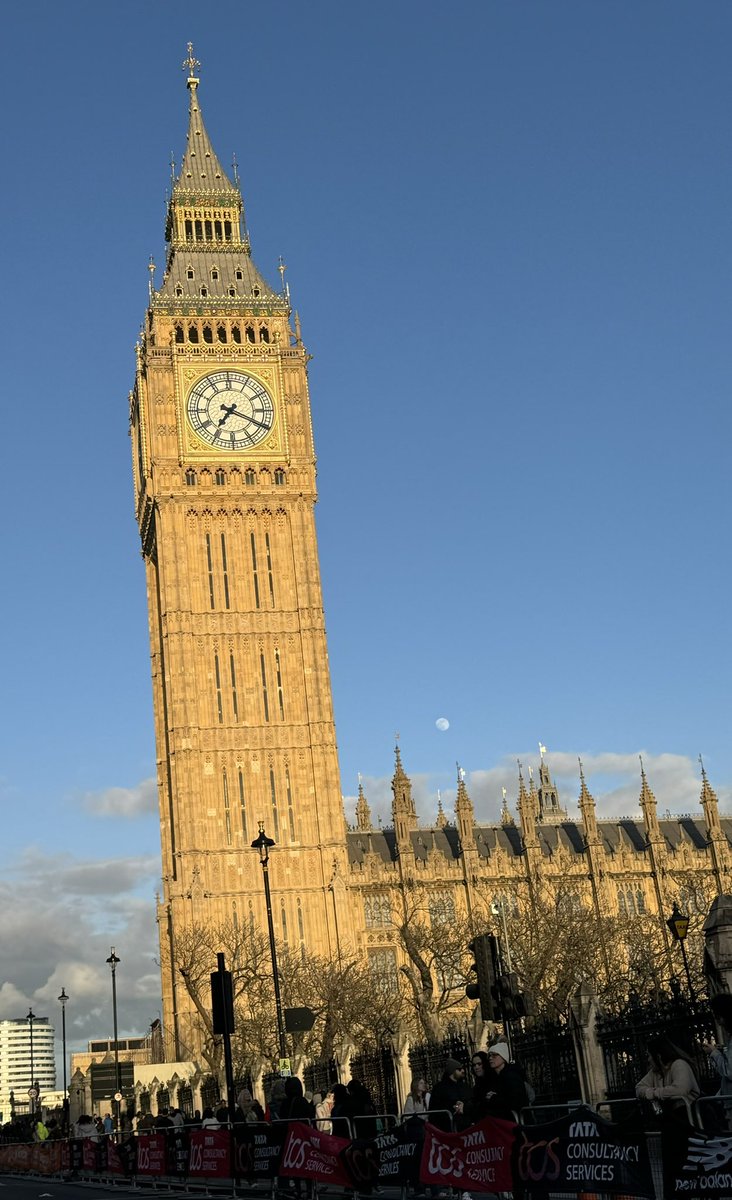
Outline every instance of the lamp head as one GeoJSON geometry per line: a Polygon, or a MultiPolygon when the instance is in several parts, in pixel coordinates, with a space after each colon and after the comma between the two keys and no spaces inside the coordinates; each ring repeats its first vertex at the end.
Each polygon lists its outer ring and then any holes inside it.
{"type": "Polygon", "coordinates": [[[260,856],[263,863],[267,862],[269,848],[275,845],[275,841],[267,836],[264,831],[264,823],[259,821],[259,836],[251,843],[251,847],[259,850],[260,856]]]}
{"type": "Polygon", "coordinates": [[[58,1000],[61,1004],[63,1008],[64,1007],[69,998],[65,992],[65,988],[62,988],[62,993],[58,996],[58,1000]]]}
{"type": "Polygon", "coordinates": [[[689,924],[689,917],[681,912],[675,901],[671,915],[666,924],[675,940],[682,942],[687,937],[689,924]]]}

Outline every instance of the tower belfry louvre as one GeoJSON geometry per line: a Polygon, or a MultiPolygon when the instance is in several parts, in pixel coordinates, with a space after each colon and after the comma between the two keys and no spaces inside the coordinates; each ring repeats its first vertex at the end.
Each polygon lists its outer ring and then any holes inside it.
{"type": "Polygon", "coordinates": [[[322,953],[337,953],[331,882],[335,864],[346,870],[345,823],[340,786],[314,516],[316,478],[305,347],[290,325],[290,299],[270,286],[252,261],[238,182],[229,180],[208,136],[200,109],[197,63],[188,47],[189,122],[186,148],[167,209],[167,254],[161,287],[151,286],[130,406],[136,510],[147,577],[164,889],[158,905],[166,1051],[177,1058],[195,1048],[194,1014],[179,977],[175,944],[190,923],[265,926],[260,860],[250,846],[261,820],[278,845],[270,867],[276,935],[294,938],[322,953]]]}

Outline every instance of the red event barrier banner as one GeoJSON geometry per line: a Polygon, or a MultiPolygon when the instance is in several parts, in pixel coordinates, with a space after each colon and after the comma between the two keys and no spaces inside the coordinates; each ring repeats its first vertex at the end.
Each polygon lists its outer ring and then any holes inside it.
{"type": "Polygon", "coordinates": [[[190,1137],[190,1150],[188,1166],[188,1175],[225,1178],[231,1178],[231,1151],[230,1138],[227,1130],[209,1129],[192,1130],[190,1137]]]}
{"type": "Polygon", "coordinates": [[[139,1135],[137,1141],[137,1174],[162,1175],[166,1173],[166,1139],[164,1135],[139,1135]]]}
{"type": "Polygon", "coordinates": [[[428,1123],[425,1130],[425,1139],[420,1167],[420,1182],[427,1184],[455,1187],[461,1191],[499,1192],[512,1190],[511,1155],[516,1127],[513,1122],[488,1118],[462,1132],[447,1133],[428,1123]]]}
{"type": "Polygon", "coordinates": [[[326,1134],[306,1125],[295,1122],[289,1127],[287,1139],[284,1146],[279,1172],[283,1176],[291,1176],[313,1180],[317,1182],[352,1188],[353,1182],[339,1159],[341,1152],[350,1145],[350,1140],[326,1134]]]}

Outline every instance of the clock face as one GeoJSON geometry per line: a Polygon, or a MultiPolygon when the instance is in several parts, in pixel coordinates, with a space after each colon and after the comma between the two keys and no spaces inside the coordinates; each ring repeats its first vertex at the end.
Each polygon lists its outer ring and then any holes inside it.
{"type": "Polygon", "coordinates": [[[244,373],[233,370],[221,370],[208,375],[198,381],[189,394],[187,405],[188,420],[198,436],[214,447],[226,450],[243,450],[254,446],[270,434],[274,421],[274,405],[269,393],[260,381],[244,373]]]}

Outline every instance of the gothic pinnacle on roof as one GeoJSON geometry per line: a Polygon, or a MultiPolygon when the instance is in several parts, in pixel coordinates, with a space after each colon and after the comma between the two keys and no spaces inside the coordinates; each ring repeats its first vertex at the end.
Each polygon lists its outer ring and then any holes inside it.
{"type": "Polygon", "coordinates": [[[359,774],[358,793],[358,797],[356,805],[356,810],[357,829],[362,832],[369,832],[372,828],[372,820],[370,807],[364,793],[361,776],[359,774]]]}
{"type": "Polygon", "coordinates": [[[195,193],[213,193],[230,192],[239,197],[238,190],[227,177],[213,147],[205,127],[198,98],[199,79],[195,74],[195,69],[201,64],[194,58],[192,43],[188,43],[188,57],[183,63],[183,69],[188,71],[187,86],[190,94],[189,113],[189,124],[185,151],[175,189],[195,193]]]}

